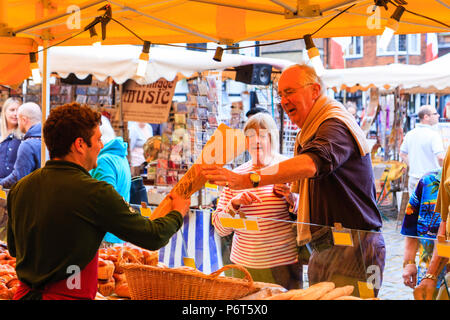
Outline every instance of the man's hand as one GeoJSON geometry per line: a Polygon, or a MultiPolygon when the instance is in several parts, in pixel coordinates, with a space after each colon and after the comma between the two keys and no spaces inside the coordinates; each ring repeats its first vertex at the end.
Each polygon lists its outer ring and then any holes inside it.
{"type": "Polygon", "coordinates": [[[253,187],[249,178],[248,174],[239,174],[225,168],[219,166],[213,165],[201,165],[201,173],[206,179],[210,183],[215,184],[221,186],[226,186],[232,189],[245,189],[253,187]]]}
{"type": "Polygon", "coordinates": [[[403,278],[405,286],[407,286],[414,289],[415,285],[416,287],[417,279],[417,268],[415,264],[406,264],[403,270],[403,278]]]}
{"type": "Polygon", "coordinates": [[[169,195],[170,200],[171,198],[172,206],[172,210],[174,210],[180,212],[183,217],[186,215],[189,210],[190,206],[190,197],[189,199],[185,199],[181,196],[176,193],[177,192],[172,191],[169,195]]]}
{"type": "Polygon", "coordinates": [[[280,197],[284,197],[285,200],[292,206],[295,204],[296,198],[291,192],[290,189],[290,185],[288,184],[275,184],[273,188],[273,191],[276,196],[280,197]]]}
{"type": "Polygon", "coordinates": [[[420,283],[414,290],[414,296],[415,300],[432,300],[435,289],[436,289],[437,281],[432,279],[423,279],[420,283]]]}

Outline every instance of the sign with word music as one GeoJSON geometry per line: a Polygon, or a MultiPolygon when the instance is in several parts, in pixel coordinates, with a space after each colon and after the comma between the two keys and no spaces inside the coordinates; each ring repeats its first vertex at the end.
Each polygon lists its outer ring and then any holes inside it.
{"type": "Polygon", "coordinates": [[[176,85],[177,79],[176,77],[173,81],[168,81],[161,77],[159,80],[153,83],[145,85],[138,85],[134,80],[129,80],[123,85],[122,96],[122,108],[124,121],[131,121],[144,122],[156,124],[160,124],[168,121],[169,114],[176,85]]]}

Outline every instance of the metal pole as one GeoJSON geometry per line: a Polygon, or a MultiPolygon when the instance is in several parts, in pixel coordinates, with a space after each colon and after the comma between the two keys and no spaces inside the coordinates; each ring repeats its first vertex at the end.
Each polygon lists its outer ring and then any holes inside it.
{"type": "MultiPolygon", "coordinates": [[[[42,111],[42,118],[41,125],[42,123],[41,136],[41,168],[45,165],[46,160],[49,158],[48,154],[48,150],[46,149],[43,132],[44,124],[47,118],[49,113],[50,103],[50,85],[49,81],[50,76],[50,72],[48,64],[48,51],[52,49],[48,49],[43,51],[43,79],[41,87],[41,93],[42,99],[41,97],[42,105],[41,107],[42,111]]],[[[44,43],[44,47],[47,47],[49,41],[45,40],[44,43]]]]}
{"type": "Polygon", "coordinates": [[[297,12],[297,8],[290,6],[290,5],[278,0],[269,0],[272,2],[281,6],[285,9],[295,14],[297,12]]]}

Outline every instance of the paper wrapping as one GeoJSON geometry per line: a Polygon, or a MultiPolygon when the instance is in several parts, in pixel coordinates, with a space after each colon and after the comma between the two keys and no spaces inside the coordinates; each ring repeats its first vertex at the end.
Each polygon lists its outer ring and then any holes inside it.
{"type": "MultiPolygon", "coordinates": [[[[222,123],[218,127],[203,148],[201,154],[192,166],[174,187],[173,191],[187,199],[204,186],[207,181],[200,173],[201,164],[212,164],[222,166],[236,158],[245,151],[245,136],[241,129],[233,129],[222,123]]],[[[172,208],[172,204],[168,194],[153,212],[150,219],[155,219],[164,216],[170,212],[172,208]]]]}

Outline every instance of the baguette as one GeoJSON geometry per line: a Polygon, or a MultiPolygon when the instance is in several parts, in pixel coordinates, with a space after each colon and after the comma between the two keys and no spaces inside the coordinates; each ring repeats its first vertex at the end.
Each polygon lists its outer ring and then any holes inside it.
{"type": "Polygon", "coordinates": [[[363,300],[363,299],[358,297],[352,296],[343,296],[339,297],[333,300],[363,300]]]}
{"type": "Polygon", "coordinates": [[[292,297],[291,300],[317,300],[322,296],[329,292],[335,288],[335,284],[332,282],[321,282],[316,284],[315,284],[304,290],[304,291],[297,294],[292,297]]]}
{"type": "Polygon", "coordinates": [[[354,286],[350,285],[346,285],[348,286],[340,287],[336,288],[319,298],[319,300],[333,300],[339,297],[344,296],[350,296],[354,290],[354,286]]]}
{"type": "Polygon", "coordinates": [[[289,291],[274,295],[265,299],[269,300],[289,300],[295,295],[300,293],[304,291],[304,289],[292,289],[294,290],[289,290],[289,291]]]}

